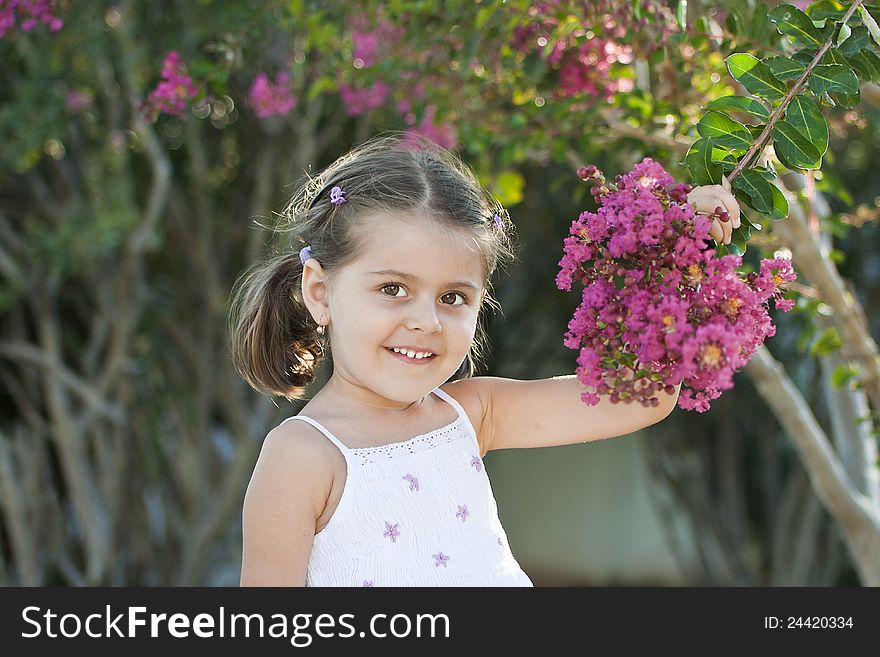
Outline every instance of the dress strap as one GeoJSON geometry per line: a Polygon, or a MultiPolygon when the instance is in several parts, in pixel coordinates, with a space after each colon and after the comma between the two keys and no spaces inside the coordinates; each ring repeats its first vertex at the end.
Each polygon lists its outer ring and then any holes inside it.
{"type": "Polygon", "coordinates": [[[437,395],[451,405],[457,412],[471,436],[472,440],[478,451],[479,451],[479,441],[477,437],[475,429],[472,424],[469,417],[460,403],[447,393],[438,387],[432,391],[437,395]]]}
{"type": "Polygon", "coordinates": [[[351,450],[338,439],[331,432],[318,422],[310,417],[301,415],[296,415],[287,418],[279,424],[279,426],[290,420],[301,420],[306,422],[320,431],[332,442],[337,446],[344,455],[351,456],[351,450]]]}

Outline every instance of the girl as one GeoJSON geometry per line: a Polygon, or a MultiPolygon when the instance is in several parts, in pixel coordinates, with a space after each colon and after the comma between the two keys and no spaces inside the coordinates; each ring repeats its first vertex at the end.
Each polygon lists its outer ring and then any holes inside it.
{"type": "MultiPolygon", "coordinates": [[[[664,419],[676,405],[678,388],[657,407],[602,402],[592,408],[581,401],[582,384],[573,376],[534,381],[472,376],[485,336],[480,314],[484,304],[495,305],[489,291],[492,272],[513,258],[507,214],[483,190],[472,173],[456,156],[425,140],[405,141],[394,133],[371,140],[341,158],[300,189],[286,211],[292,243],[281,254],[251,269],[235,283],[230,320],[232,358],[240,374],[255,390],[293,400],[301,397],[326,351],[332,366],[330,378],[297,415],[286,419],[267,434],[244,499],[241,584],[311,586],[532,586],[509,548],[482,459],[489,450],[563,445],[628,434],[664,419]]],[[[713,226],[713,237],[729,243],[731,230],[739,224],[739,207],[730,192],[719,185],[693,189],[689,201],[707,214],[724,205],[732,220],[713,226]]]]}

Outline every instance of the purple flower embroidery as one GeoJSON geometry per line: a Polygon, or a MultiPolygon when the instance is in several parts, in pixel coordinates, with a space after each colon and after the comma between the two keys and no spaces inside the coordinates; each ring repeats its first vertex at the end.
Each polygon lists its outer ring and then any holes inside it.
{"type": "Polygon", "coordinates": [[[399,525],[398,523],[392,524],[386,521],[385,524],[386,529],[383,536],[391,538],[392,542],[396,542],[396,538],[400,533],[398,529],[399,525]]]}
{"type": "Polygon", "coordinates": [[[419,486],[418,479],[414,477],[410,474],[408,474],[402,478],[410,483],[410,491],[419,491],[419,486]]]}
{"type": "Polygon", "coordinates": [[[364,580],[362,587],[374,587],[374,583],[373,580],[364,580]]]}
{"type": "Polygon", "coordinates": [[[447,568],[447,561],[449,560],[449,556],[445,555],[441,551],[436,554],[432,555],[436,561],[435,566],[438,567],[442,565],[447,568]]]}
{"type": "Polygon", "coordinates": [[[474,456],[471,461],[470,465],[474,467],[478,473],[479,472],[482,471],[483,465],[481,460],[478,456],[474,456]]]}
{"type": "Polygon", "coordinates": [[[455,515],[461,519],[464,523],[469,515],[469,511],[467,505],[458,505],[458,511],[455,515]]]}

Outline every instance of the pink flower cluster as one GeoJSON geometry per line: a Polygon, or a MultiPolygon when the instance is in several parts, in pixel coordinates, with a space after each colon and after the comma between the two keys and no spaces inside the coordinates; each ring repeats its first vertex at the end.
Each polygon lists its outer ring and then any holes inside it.
{"type": "Polygon", "coordinates": [[[591,190],[600,204],[597,212],[584,212],[572,224],[556,280],[557,288],[569,291],[576,280],[584,285],[581,302],[569,323],[563,344],[578,351],[576,376],[588,389],[581,396],[587,405],[597,405],[600,395],[609,395],[611,403],[639,401],[646,406],[659,404],[654,392],[673,393],[675,384],[683,383],[678,405],[687,410],[708,411],[710,401],[733,386],[732,378],[767,337],[776,334],[767,310],[771,298],[778,310],[789,311],[795,302],[783,298],[784,286],[796,278],[789,259],[762,260],[758,271],[740,277],[741,256],[731,255],[715,258],[709,234],[712,219],[696,214],[686,200],[691,186],[678,183],[658,164],[647,157],[630,172],[616,178],[617,185],[606,184],[603,175],[592,166],[580,174],[584,179],[594,179],[600,184],[591,190]]]}
{"type": "Polygon", "coordinates": [[[339,89],[341,99],[346,106],[349,116],[357,116],[365,113],[384,104],[392,89],[387,84],[380,80],[364,88],[358,89],[352,86],[345,84],[340,84],[339,89]]]}
{"type": "Polygon", "coordinates": [[[161,74],[162,80],[148,96],[146,103],[141,105],[141,109],[150,121],[155,121],[160,113],[180,116],[185,112],[190,101],[197,96],[198,90],[191,77],[187,74],[186,67],[177,51],[171,51],[167,55],[163,63],[161,74]]]}
{"type": "Polygon", "coordinates": [[[436,105],[428,105],[425,109],[424,115],[421,123],[405,131],[405,141],[410,144],[415,144],[419,136],[427,138],[441,146],[448,149],[452,149],[456,147],[457,143],[457,134],[454,126],[448,123],[443,123],[439,124],[435,123],[436,105]]]}
{"type": "Polygon", "coordinates": [[[8,31],[15,27],[17,20],[21,21],[21,31],[28,32],[41,23],[48,26],[51,32],[55,32],[63,28],[63,21],[54,14],[58,4],[56,0],[0,0],[0,38],[3,38],[8,31]]]}
{"type": "Polygon", "coordinates": [[[633,60],[631,48],[606,39],[594,38],[582,43],[579,47],[552,51],[548,59],[552,63],[562,60],[556,92],[559,97],[569,97],[578,94],[585,94],[592,98],[602,98],[609,101],[616,93],[632,91],[634,85],[633,80],[629,78],[614,78],[611,73],[611,68],[614,63],[629,64],[633,60]]]}
{"type": "Polygon", "coordinates": [[[250,104],[254,107],[257,115],[262,118],[278,115],[286,115],[297,105],[297,99],[293,94],[291,88],[291,75],[283,72],[276,75],[275,81],[273,84],[266,73],[261,73],[256,76],[248,92],[250,104]]]}
{"type": "Polygon", "coordinates": [[[393,106],[408,127],[405,133],[409,143],[413,143],[418,135],[427,138],[447,148],[454,148],[457,143],[457,131],[450,122],[437,122],[435,105],[423,105],[424,112],[419,123],[414,107],[417,101],[423,99],[426,79],[419,66],[424,60],[424,52],[408,53],[406,44],[400,43],[405,33],[405,27],[394,23],[383,16],[381,11],[375,15],[352,13],[346,21],[352,41],[352,64],[357,71],[372,67],[378,63],[389,53],[400,59],[411,59],[417,74],[410,71],[403,71],[395,81],[394,88],[381,79],[376,79],[377,72],[366,73],[366,79],[355,79],[354,83],[339,83],[339,94],[349,116],[359,116],[383,106],[391,99],[393,106]]]}
{"type": "Polygon", "coordinates": [[[371,67],[377,62],[384,52],[391,52],[404,33],[404,28],[386,20],[380,20],[375,26],[371,26],[369,18],[363,15],[354,17],[350,20],[351,30],[353,63],[357,69],[371,67]]]}

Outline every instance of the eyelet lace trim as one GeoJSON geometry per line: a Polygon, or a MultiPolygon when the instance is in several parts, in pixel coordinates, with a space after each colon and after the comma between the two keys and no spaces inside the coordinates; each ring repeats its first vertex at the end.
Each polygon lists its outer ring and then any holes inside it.
{"type": "Polygon", "coordinates": [[[378,461],[382,461],[436,447],[446,445],[455,441],[468,437],[469,433],[460,416],[455,421],[448,425],[435,430],[426,434],[419,435],[405,441],[372,447],[360,448],[348,448],[353,456],[363,464],[372,463],[378,461]]]}

